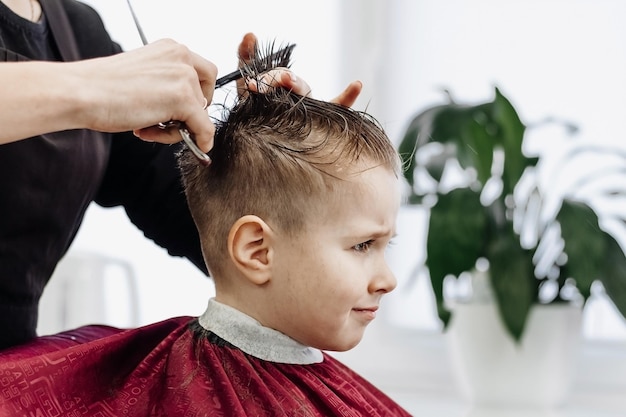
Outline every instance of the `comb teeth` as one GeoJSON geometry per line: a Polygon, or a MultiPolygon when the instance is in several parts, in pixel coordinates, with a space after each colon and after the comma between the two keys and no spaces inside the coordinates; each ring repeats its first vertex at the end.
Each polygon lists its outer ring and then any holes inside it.
{"type": "Polygon", "coordinates": [[[255,47],[254,58],[242,67],[242,72],[245,77],[256,79],[262,74],[277,67],[282,67],[289,68],[291,65],[291,57],[295,44],[289,44],[277,51],[274,50],[275,45],[272,41],[263,52],[259,46],[255,47]]]}
{"type": "Polygon", "coordinates": [[[243,77],[257,79],[259,75],[268,70],[278,67],[289,67],[291,54],[291,53],[296,44],[291,44],[277,52],[272,53],[271,49],[273,45],[268,50],[268,51],[263,57],[257,47],[255,56],[260,57],[247,64],[242,63],[242,68],[234,71],[226,75],[221,77],[216,80],[215,88],[219,88],[231,82],[239,79],[243,77]]]}

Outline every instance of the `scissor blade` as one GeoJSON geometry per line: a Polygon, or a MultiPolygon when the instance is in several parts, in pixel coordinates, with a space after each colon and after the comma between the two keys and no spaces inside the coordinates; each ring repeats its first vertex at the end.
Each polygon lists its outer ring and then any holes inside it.
{"type": "Polygon", "coordinates": [[[137,17],[135,13],[130,0],[127,0],[127,3],[132,16],[136,27],[140,37],[143,44],[143,45],[147,45],[148,41],[144,33],[137,17]]]}

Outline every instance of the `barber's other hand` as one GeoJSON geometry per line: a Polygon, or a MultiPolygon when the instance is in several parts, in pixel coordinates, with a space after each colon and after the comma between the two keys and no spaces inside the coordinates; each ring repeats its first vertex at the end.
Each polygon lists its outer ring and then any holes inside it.
{"type": "Polygon", "coordinates": [[[95,130],[113,132],[131,130],[143,140],[165,143],[175,143],[182,140],[177,129],[162,130],[155,125],[172,120],[182,121],[193,134],[197,144],[204,151],[211,150],[215,128],[204,108],[205,98],[209,104],[212,99],[217,71],[216,66],[175,41],[167,40],[160,40],[140,48],[108,57],[77,62],[75,67],[83,74],[89,74],[90,82],[85,82],[78,93],[82,94],[87,105],[84,111],[85,127],[95,130]]]}
{"type": "MultiPolygon", "coordinates": [[[[279,86],[291,90],[297,94],[304,96],[311,96],[311,87],[303,80],[287,68],[277,68],[265,73],[259,85],[256,80],[245,80],[241,79],[237,81],[237,87],[240,95],[245,95],[248,90],[262,92],[271,87],[275,87],[279,86]]],[[[334,98],[331,102],[348,107],[352,106],[358,97],[362,89],[362,83],[359,81],[354,81],[347,86],[344,91],[334,98]]],[[[253,57],[257,40],[256,36],[251,33],[247,33],[244,37],[239,47],[238,54],[241,62],[249,62],[253,57]]]]}
{"type": "MultiPolygon", "coordinates": [[[[282,87],[291,90],[297,94],[304,96],[309,95],[311,91],[310,87],[304,80],[300,79],[291,71],[287,68],[279,67],[266,72],[261,79],[258,85],[256,80],[247,80],[241,79],[237,80],[237,89],[241,98],[249,91],[260,92],[262,93],[271,87],[282,87]]],[[[255,48],[257,43],[257,37],[252,33],[247,33],[243,38],[238,49],[238,54],[240,61],[240,66],[251,61],[254,57],[255,48]]]]}
{"type": "Polygon", "coordinates": [[[360,94],[362,89],[362,85],[361,81],[353,81],[345,88],[343,92],[333,99],[331,102],[347,107],[351,107],[353,105],[360,94]]]}

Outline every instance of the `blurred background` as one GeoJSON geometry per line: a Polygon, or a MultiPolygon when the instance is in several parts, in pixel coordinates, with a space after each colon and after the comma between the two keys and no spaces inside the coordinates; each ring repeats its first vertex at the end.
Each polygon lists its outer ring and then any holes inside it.
{"type": "MultiPolygon", "coordinates": [[[[355,108],[374,114],[397,144],[410,118],[425,108],[446,101],[445,89],[459,102],[491,101],[495,85],[510,99],[527,125],[550,117],[571,122],[579,127],[578,140],[625,144],[626,84],[626,2],[615,0],[506,0],[320,0],[298,3],[286,0],[209,2],[205,0],[133,0],[133,6],[149,40],[173,38],[216,64],[221,76],[237,68],[237,46],[245,33],[254,32],[261,42],[295,43],[292,69],[311,85],[314,98],[333,99],[351,80],[360,79],[365,86],[355,108]]],[[[174,316],[201,314],[213,291],[212,282],[185,260],[173,258],[142,235],[127,219],[122,209],[103,209],[94,205],[88,210],[87,217],[66,259],[44,295],[40,332],[47,333],[99,320],[118,326],[138,326],[174,316]],[[77,286],[63,279],[78,270],[87,278],[77,286]],[[80,302],[66,290],[70,286],[83,296],[80,302]],[[64,299],[64,310],[58,312],[56,299],[64,299]],[[83,297],[88,291],[96,293],[93,299],[83,297]]],[[[418,209],[405,207],[400,214],[397,241],[389,255],[400,285],[383,303],[384,310],[359,348],[339,356],[417,414],[454,416],[471,415],[462,406],[450,381],[449,365],[441,351],[441,325],[436,317],[429,281],[420,276],[409,278],[410,272],[423,261],[425,214],[418,209]],[[372,361],[371,355],[379,355],[380,360],[372,361]]],[[[615,377],[603,359],[609,356],[626,365],[626,325],[609,302],[597,296],[585,309],[583,333],[595,349],[577,377],[577,392],[590,392],[587,403],[562,415],[612,415],[613,410],[626,413],[626,400],[610,397],[604,413],[585,414],[594,402],[590,394],[604,398],[626,388],[626,377],[615,377]]],[[[141,41],[124,0],[85,0],[100,13],[112,37],[126,50],[141,46],[141,41]]],[[[531,137],[529,145],[547,154],[557,150],[567,139],[562,131],[554,128],[549,136],[531,137]]],[[[226,103],[235,91],[230,86],[215,94],[215,103],[226,103]]]]}

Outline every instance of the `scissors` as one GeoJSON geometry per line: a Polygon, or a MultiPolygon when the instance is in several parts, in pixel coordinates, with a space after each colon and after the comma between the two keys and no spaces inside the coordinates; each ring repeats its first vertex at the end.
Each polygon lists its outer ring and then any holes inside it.
{"type": "MultiPolygon", "coordinates": [[[[198,147],[192,137],[191,134],[182,122],[173,120],[169,120],[171,121],[158,123],[158,127],[164,130],[173,127],[177,127],[182,139],[187,146],[203,165],[207,166],[211,164],[211,158],[198,147]]],[[[145,35],[133,8],[130,0],[127,0],[127,3],[143,45],[148,45],[148,41],[145,35]]],[[[221,82],[221,86],[233,80],[237,79],[233,73],[229,73],[221,82]],[[229,80],[224,79],[228,76],[229,80]]]]}
{"type": "MultiPolygon", "coordinates": [[[[172,120],[158,123],[157,126],[162,129],[167,129],[173,127],[177,128],[185,144],[199,160],[203,165],[207,166],[211,164],[211,158],[197,146],[191,134],[181,121],[172,120]]],[[[217,79],[215,84],[215,88],[220,88],[233,81],[243,78],[243,74],[240,70],[236,70],[217,79]]],[[[131,0],[127,0],[128,6],[143,45],[147,45],[148,41],[131,4],[131,0]]],[[[271,55],[266,62],[271,63],[288,53],[295,47],[295,44],[291,44],[271,55]]],[[[272,69],[267,67],[267,70],[272,69]]],[[[206,106],[209,104],[205,102],[206,106]]]]}

